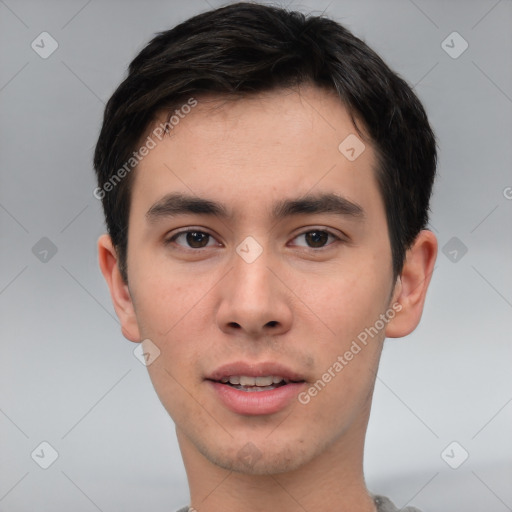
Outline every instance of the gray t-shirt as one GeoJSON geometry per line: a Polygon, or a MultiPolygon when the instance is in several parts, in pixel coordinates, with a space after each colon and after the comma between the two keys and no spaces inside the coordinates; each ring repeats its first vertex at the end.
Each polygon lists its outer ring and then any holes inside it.
{"type": "MultiPolygon", "coordinates": [[[[386,497],[379,495],[371,495],[377,508],[377,512],[421,512],[420,510],[414,507],[406,507],[402,509],[398,509],[390,499],[386,497]]],[[[176,512],[189,512],[189,507],[183,507],[176,512]]],[[[193,512],[193,509],[190,510],[193,512]]]]}

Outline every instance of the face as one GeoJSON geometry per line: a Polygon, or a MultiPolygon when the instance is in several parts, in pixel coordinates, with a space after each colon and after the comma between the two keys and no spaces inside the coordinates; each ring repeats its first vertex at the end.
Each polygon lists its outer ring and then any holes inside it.
{"type": "Polygon", "coordinates": [[[344,450],[364,435],[386,324],[394,315],[391,249],[383,202],[375,180],[376,152],[366,140],[361,155],[362,142],[346,110],[335,95],[314,87],[304,87],[299,91],[278,91],[230,102],[203,98],[141,162],[134,176],[129,223],[127,261],[129,287],[136,327],[125,327],[125,335],[136,341],[149,339],[161,354],[147,367],[158,396],[174,421],[182,448],[226,469],[257,474],[291,471],[333,450],[344,450]],[[338,147],[350,135],[349,145],[338,147]]]}

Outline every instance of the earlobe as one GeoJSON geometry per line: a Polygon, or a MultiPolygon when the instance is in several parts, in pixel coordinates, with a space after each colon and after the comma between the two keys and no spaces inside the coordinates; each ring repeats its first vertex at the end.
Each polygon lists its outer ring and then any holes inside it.
{"type": "Polygon", "coordinates": [[[133,342],[140,342],[141,339],[132,300],[128,286],[123,280],[119,270],[117,254],[109,235],[105,234],[100,236],[97,243],[99,266],[109,288],[110,293],[114,308],[121,324],[121,329],[124,337],[133,342]]]}
{"type": "Polygon", "coordinates": [[[428,230],[421,230],[408,252],[407,250],[404,266],[395,286],[395,290],[392,303],[399,303],[401,308],[394,318],[387,324],[385,333],[387,337],[395,338],[408,335],[417,327],[421,318],[428,287],[430,283],[437,255],[437,240],[434,234],[428,230]]]}

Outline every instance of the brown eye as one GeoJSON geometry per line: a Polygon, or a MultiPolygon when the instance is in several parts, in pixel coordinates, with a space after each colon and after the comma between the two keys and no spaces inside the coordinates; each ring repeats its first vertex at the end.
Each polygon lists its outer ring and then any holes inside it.
{"type": "Polygon", "coordinates": [[[311,249],[319,248],[323,248],[331,244],[328,243],[330,237],[336,241],[341,240],[339,237],[325,230],[311,230],[300,234],[293,240],[297,240],[303,237],[307,245],[297,243],[297,245],[302,247],[313,248],[311,249]]]}
{"type": "Polygon", "coordinates": [[[329,234],[324,231],[311,231],[305,234],[305,238],[308,244],[312,247],[321,247],[327,242],[329,234]]]}
{"type": "Polygon", "coordinates": [[[193,249],[199,249],[204,248],[212,244],[209,243],[211,239],[213,242],[213,237],[208,233],[196,230],[189,230],[177,233],[167,240],[165,241],[166,245],[175,242],[179,246],[184,248],[193,249]],[[183,239],[185,240],[183,243],[183,239]]]}
{"type": "Polygon", "coordinates": [[[198,231],[191,231],[186,233],[186,240],[189,245],[194,248],[198,248],[205,247],[207,244],[210,236],[206,233],[198,231]]]}

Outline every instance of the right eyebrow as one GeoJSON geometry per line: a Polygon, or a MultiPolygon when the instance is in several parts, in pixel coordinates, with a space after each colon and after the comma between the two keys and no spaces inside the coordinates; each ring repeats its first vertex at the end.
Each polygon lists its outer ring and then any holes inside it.
{"type": "Polygon", "coordinates": [[[160,218],[176,216],[186,214],[200,214],[228,218],[230,215],[225,207],[219,203],[210,200],[178,193],[172,193],[166,195],[161,199],[151,206],[151,208],[146,212],[146,216],[149,222],[155,222],[160,218]]]}

